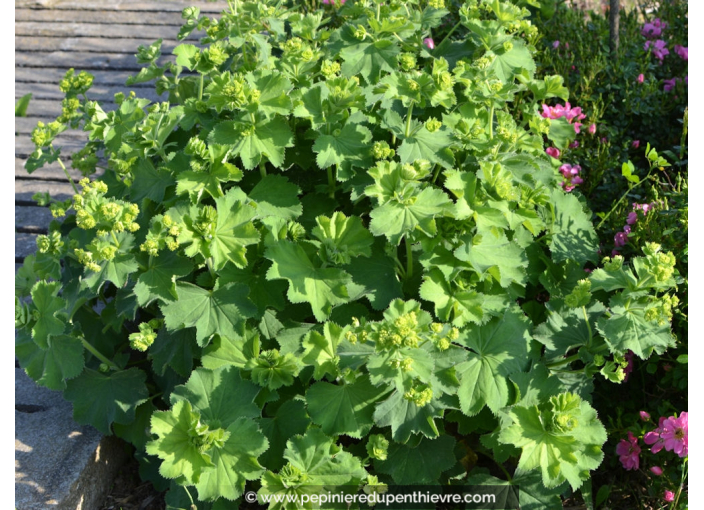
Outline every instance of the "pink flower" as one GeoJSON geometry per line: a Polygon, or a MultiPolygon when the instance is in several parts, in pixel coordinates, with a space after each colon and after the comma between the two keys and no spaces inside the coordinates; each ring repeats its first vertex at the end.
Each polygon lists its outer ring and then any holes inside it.
{"type": "Polygon", "coordinates": [[[596,124],[593,123],[589,126],[588,131],[589,133],[593,135],[596,133],[597,128],[596,124]]]}
{"type": "Polygon", "coordinates": [[[652,445],[651,450],[652,453],[656,454],[661,451],[664,446],[664,442],[660,436],[665,419],[663,416],[659,420],[659,424],[658,428],[645,434],[643,438],[645,444],[652,445]]]}
{"type": "Polygon", "coordinates": [[[436,47],[432,38],[425,38],[423,41],[424,44],[431,50],[432,50],[436,47]]]}
{"type": "Polygon", "coordinates": [[[555,40],[552,44],[553,49],[558,49],[560,45],[560,41],[559,40],[555,40]]]}
{"type": "Polygon", "coordinates": [[[558,159],[560,158],[560,152],[557,148],[551,147],[550,147],[545,150],[547,154],[553,158],[558,159]]]}
{"type": "Polygon", "coordinates": [[[607,143],[608,140],[607,137],[602,137],[600,140],[601,143],[603,144],[607,143]]]}
{"type": "Polygon", "coordinates": [[[674,48],[675,53],[677,53],[680,57],[681,58],[686,61],[688,60],[688,48],[679,45],[675,45],[674,48]]]}
{"type": "Polygon", "coordinates": [[[675,498],[675,494],[672,491],[666,490],[664,492],[664,498],[663,496],[664,501],[669,502],[673,502],[675,498]]]}
{"type": "Polygon", "coordinates": [[[664,442],[664,446],[667,451],[673,451],[682,458],[688,456],[688,412],[682,412],[678,418],[672,417],[668,418],[663,422],[660,437],[664,442]]]}
{"type": "Polygon", "coordinates": [[[563,43],[565,44],[565,48],[569,50],[569,43],[567,42],[563,43]]]}
{"type": "Polygon", "coordinates": [[[656,18],[651,23],[647,23],[642,27],[641,33],[644,37],[649,38],[656,38],[660,36],[663,30],[667,27],[667,23],[663,22],[658,18],[656,18]]]}
{"type": "Polygon", "coordinates": [[[663,88],[665,92],[669,92],[673,89],[675,88],[678,78],[673,78],[668,80],[664,80],[664,86],[663,88]]]}
{"type": "Polygon", "coordinates": [[[626,232],[618,232],[614,237],[614,245],[617,247],[621,247],[626,245],[628,237],[626,232]]]}
{"type": "Polygon", "coordinates": [[[631,228],[628,224],[623,227],[623,232],[627,234],[631,233],[631,228]]]}
{"type": "Polygon", "coordinates": [[[580,146],[579,141],[575,140],[574,141],[570,143],[568,147],[571,149],[575,149],[579,147],[580,146]]]}
{"type": "Polygon", "coordinates": [[[583,123],[575,122],[573,126],[576,134],[580,134],[580,128],[582,124],[583,123]]]}
{"type": "Polygon", "coordinates": [[[653,43],[652,41],[647,41],[644,46],[644,50],[648,50],[652,45],[652,52],[655,57],[662,63],[665,56],[669,54],[669,51],[666,47],[666,42],[663,40],[658,40],[653,43]]]}
{"type": "Polygon", "coordinates": [[[641,420],[646,421],[650,420],[651,418],[650,414],[648,412],[644,411],[640,411],[639,414],[641,420]]]}
{"type": "Polygon", "coordinates": [[[614,248],[611,253],[611,256],[614,257],[617,255],[619,255],[619,250],[616,248],[614,248]]]}
{"type": "Polygon", "coordinates": [[[628,225],[632,225],[636,223],[637,221],[637,214],[635,211],[628,213],[627,219],[626,221],[628,225]]]}
{"type": "Polygon", "coordinates": [[[657,466],[652,466],[650,469],[651,472],[657,476],[661,476],[663,474],[663,470],[661,467],[657,466]]]}
{"type": "Polygon", "coordinates": [[[637,443],[637,439],[629,430],[628,435],[628,440],[621,440],[616,448],[616,454],[619,455],[619,459],[623,466],[627,470],[635,470],[639,469],[639,454],[641,453],[641,449],[637,443]]]}
{"type": "Polygon", "coordinates": [[[640,144],[640,141],[638,140],[633,140],[631,146],[636,149],[639,148],[640,144]]]}
{"type": "Polygon", "coordinates": [[[637,78],[637,83],[641,84],[643,83],[645,78],[644,76],[645,75],[641,73],[637,78]]]}
{"type": "Polygon", "coordinates": [[[588,273],[592,273],[593,271],[592,269],[588,268],[584,268],[584,272],[588,273]]]}

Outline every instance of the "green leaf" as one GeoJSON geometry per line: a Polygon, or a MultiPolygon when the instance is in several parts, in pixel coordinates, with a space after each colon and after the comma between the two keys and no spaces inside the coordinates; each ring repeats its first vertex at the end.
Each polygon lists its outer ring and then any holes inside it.
{"type": "Polygon", "coordinates": [[[203,469],[196,487],[198,491],[198,500],[214,500],[220,497],[233,501],[243,494],[246,481],[259,479],[264,470],[256,458],[268,449],[268,441],[259,429],[256,423],[246,418],[239,418],[227,427],[228,438],[221,447],[212,449],[211,460],[214,466],[203,469]]]}
{"type": "Polygon", "coordinates": [[[66,386],[66,380],[71,379],[79,375],[83,370],[85,362],[83,345],[79,339],[66,335],[53,336],[48,341],[46,350],[41,348],[24,332],[18,331],[15,346],[15,355],[19,361],[20,365],[31,378],[40,385],[53,390],[63,390],[66,386]]]}
{"type": "Polygon", "coordinates": [[[371,257],[371,249],[374,239],[368,230],[364,227],[360,218],[356,216],[347,217],[341,212],[335,212],[331,218],[324,216],[317,216],[316,221],[317,226],[310,233],[322,243],[321,255],[323,259],[335,264],[349,264],[352,258],[361,256],[366,257],[371,257]]]}
{"type": "Polygon", "coordinates": [[[374,466],[378,472],[390,475],[396,484],[403,485],[433,485],[437,483],[442,473],[452,468],[457,462],[454,452],[455,440],[451,435],[443,435],[433,440],[423,438],[417,446],[413,447],[403,444],[393,443],[389,448],[387,459],[382,461],[374,460],[374,466]]]}
{"type": "Polygon", "coordinates": [[[397,298],[403,297],[402,286],[396,273],[396,268],[394,260],[379,250],[375,249],[370,257],[354,257],[349,264],[344,267],[345,271],[350,274],[354,283],[364,289],[363,294],[369,301],[374,310],[382,310],[387,308],[390,302],[397,298]]]}
{"type": "Polygon", "coordinates": [[[503,232],[484,231],[485,233],[476,235],[470,239],[466,239],[461,246],[454,251],[454,255],[461,261],[469,262],[477,273],[483,278],[488,274],[498,281],[503,288],[509,287],[513,282],[523,286],[526,281],[526,273],[525,269],[528,265],[528,259],[525,251],[514,241],[509,241],[503,232]]]}
{"type": "Polygon", "coordinates": [[[103,284],[109,281],[119,288],[126,286],[129,275],[137,271],[139,266],[132,251],[135,239],[133,234],[126,232],[116,234],[118,241],[118,252],[112,260],[104,261],[99,263],[101,269],[97,272],[93,272],[87,269],[81,283],[82,287],[89,289],[96,295],[103,284]]]}
{"type": "Polygon", "coordinates": [[[191,260],[179,256],[169,250],[164,250],[156,257],[150,257],[147,270],[141,273],[134,288],[134,293],[140,306],[145,306],[157,299],[168,302],[178,299],[176,288],[176,279],[186,276],[192,271],[193,267],[191,260]]]}
{"type": "Polygon", "coordinates": [[[220,287],[216,290],[206,290],[192,284],[177,282],[178,300],[160,305],[167,329],[173,331],[190,327],[196,327],[196,338],[200,346],[204,346],[213,334],[219,334],[225,336],[236,336],[236,326],[247,318],[254,317],[257,312],[256,308],[248,298],[249,288],[245,285],[231,283],[220,287]]]}
{"type": "Polygon", "coordinates": [[[229,260],[241,268],[247,266],[246,253],[246,246],[257,243],[259,239],[259,234],[252,221],[256,213],[254,209],[244,202],[244,199],[239,189],[233,188],[226,195],[215,200],[218,214],[214,235],[209,245],[209,251],[213,258],[215,270],[222,269],[229,260]]]}
{"type": "MultiPolygon", "coordinates": [[[[540,474],[536,472],[531,472],[514,475],[510,482],[489,475],[485,468],[474,468],[465,482],[472,485],[484,485],[491,486],[492,495],[499,491],[494,487],[507,487],[507,492],[501,491],[496,496],[496,502],[506,508],[519,508],[523,510],[561,510],[563,506],[560,495],[565,489],[564,485],[560,485],[554,488],[547,488],[543,485],[540,474]]],[[[480,488],[475,493],[482,493],[480,488]]]]}
{"type": "Polygon", "coordinates": [[[146,401],[149,395],[146,385],[146,373],[136,368],[132,368],[104,374],[88,368],[79,377],[67,381],[67,387],[64,393],[64,397],[73,403],[73,417],[76,422],[91,425],[107,436],[110,432],[110,426],[113,422],[125,424],[131,423],[135,417],[135,408],[146,401]]]}
{"type": "Polygon", "coordinates": [[[180,66],[185,67],[191,71],[195,70],[199,60],[200,54],[200,50],[195,45],[189,44],[182,44],[175,47],[172,53],[177,56],[176,60],[176,64],[180,66]]]}
{"type": "Polygon", "coordinates": [[[334,305],[343,304],[349,301],[347,287],[351,282],[350,276],[342,270],[333,268],[317,268],[311,261],[301,245],[287,241],[280,241],[268,248],[264,256],[272,261],[273,265],[267,272],[267,280],[284,279],[289,280],[288,299],[293,303],[301,303],[306,302],[311,304],[316,319],[321,322],[327,319],[331,312],[334,305]]]}
{"type": "Polygon", "coordinates": [[[563,307],[559,311],[553,310],[549,303],[545,304],[549,309],[548,320],[537,328],[534,333],[534,338],[546,346],[545,358],[549,361],[558,361],[566,355],[573,348],[589,345],[591,333],[596,331],[597,320],[605,313],[605,307],[596,300],[586,311],[590,323],[586,322],[582,308],[571,308],[563,307]]]}
{"type": "Polygon", "coordinates": [[[369,129],[359,124],[353,124],[348,122],[341,130],[337,130],[331,134],[323,134],[316,139],[312,150],[318,154],[316,160],[319,167],[324,169],[336,164],[346,170],[352,168],[364,168],[370,166],[372,162],[370,143],[372,135],[369,129]]]}
{"type": "Polygon", "coordinates": [[[234,155],[239,155],[245,168],[250,170],[258,166],[264,156],[275,167],[280,168],[284,163],[285,147],[293,147],[294,137],[286,120],[279,117],[267,119],[255,114],[254,122],[250,121],[248,115],[244,121],[225,121],[217,124],[209,136],[209,140],[217,144],[230,146],[234,155]]]}
{"type": "Polygon", "coordinates": [[[158,456],[162,461],[158,472],[166,479],[182,478],[191,483],[197,483],[203,469],[213,465],[210,455],[200,448],[198,443],[194,439],[196,438],[195,429],[199,422],[200,415],[192,409],[190,402],[186,400],[177,401],[170,411],[157,411],[153,413],[151,420],[151,433],[157,435],[157,439],[146,444],[146,453],[158,456]]]}
{"type": "Polygon", "coordinates": [[[246,75],[246,79],[249,84],[260,92],[257,106],[257,110],[270,117],[276,114],[286,116],[290,114],[293,106],[289,94],[293,86],[285,75],[273,70],[257,70],[246,75]]]}
{"type": "Polygon", "coordinates": [[[18,100],[16,101],[15,108],[15,117],[26,117],[27,111],[30,101],[32,98],[32,92],[23,96],[18,100]]]}
{"type": "Polygon", "coordinates": [[[62,298],[58,297],[58,293],[61,287],[60,282],[51,282],[39,281],[33,287],[31,291],[32,301],[36,310],[36,321],[32,328],[32,338],[37,345],[43,349],[49,349],[49,337],[60,335],[64,332],[66,325],[65,319],[56,315],[65,308],[66,304],[62,298]]]}
{"type": "Polygon", "coordinates": [[[514,37],[511,41],[513,45],[512,49],[503,53],[496,53],[494,61],[488,69],[494,72],[499,79],[505,83],[512,83],[516,75],[520,74],[520,69],[525,69],[531,74],[535,72],[536,66],[530,51],[523,41],[514,37]]]}
{"type": "Polygon", "coordinates": [[[589,261],[596,263],[598,259],[597,252],[598,240],[589,215],[585,212],[585,208],[575,195],[565,193],[560,190],[553,190],[551,201],[555,210],[552,223],[548,222],[551,235],[550,249],[554,263],[571,259],[582,265],[589,261]]]}
{"type": "Polygon", "coordinates": [[[361,75],[367,83],[374,83],[379,79],[381,71],[393,72],[398,67],[396,56],[400,51],[399,45],[387,39],[380,39],[372,43],[359,41],[353,36],[354,28],[350,25],[345,25],[342,29],[342,40],[349,44],[343,45],[340,55],[344,61],[342,68],[343,75],[348,78],[357,75],[361,75]]]}
{"type": "Polygon", "coordinates": [[[442,322],[452,322],[453,326],[461,327],[469,323],[484,324],[491,316],[484,311],[484,295],[474,291],[456,289],[448,283],[440,270],[434,268],[424,276],[424,280],[418,293],[422,299],[434,303],[435,314],[442,322]]]}
{"type": "Polygon", "coordinates": [[[446,194],[438,189],[428,187],[415,196],[413,201],[405,201],[391,200],[371,210],[370,216],[372,220],[369,226],[372,233],[377,236],[385,235],[391,244],[398,245],[404,236],[415,234],[416,229],[429,237],[435,236],[437,232],[435,217],[444,214],[452,204],[446,194]]]}
{"type": "Polygon", "coordinates": [[[589,477],[589,470],[597,468],[603,459],[601,447],[607,438],[606,430],[598,420],[596,411],[587,403],[574,394],[563,393],[538,406],[527,407],[516,405],[509,408],[508,415],[512,423],[501,430],[498,441],[507,444],[512,444],[522,450],[521,457],[518,464],[517,474],[540,469],[544,486],[550,488],[561,485],[566,479],[575,491],[589,477]]]}
{"type": "Polygon", "coordinates": [[[640,183],[640,178],[636,175],[633,174],[635,167],[631,161],[623,162],[622,169],[622,174],[628,181],[633,183],[636,185],[640,183]]]}
{"type": "Polygon", "coordinates": [[[272,471],[280,469],[285,463],[283,456],[287,441],[295,435],[304,434],[311,422],[307,415],[304,402],[300,400],[288,400],[278,407],[275,413],[272,417],[259,418],[258,422],[262,431],[268,439],[270,447],[259,459],[262,464],[272,471]]]}
{"type": "Polygon", "coordinates": [[[281,218],[287,220],[293,220],[302,214],[303,209],[298,196],[301,192],[300,188],[291,182],[285,177],[277,175],[267,175],[261,179],[249,194],[249,198],[256,204],[256,216],[260,218],[271,217],[281,218]]]}
{"type": "Polygon", "coordinates": [[[344,434],[359,439],[366,435],[374,423],[372,417],[375,405],[379,398],[387,391],[383,388],[378,388],[371,384],[368,376],[362,375],[353,382],[339,385],[323,382],[319,382],[311,386],[306,393],[308,412],[313,422],[321,426],[322,430],[328,435],[333,436],[344,434]]]}
{"type": "Polygon", "coordinates": [[[314,367],[313,377],[317,380],[321,379],[327,374],[336,378],[339,374],[337,363],[337,346],[342,340],[345,329],[332,322],[325,322],[323,329],[323,335],[314,330],[310,331],[305,337],[302,342],[304,350],[301,360],[306,364],[314,367]]]}
{"type": "Polygon", "coordinates": [[[622,355],[630,350],[640,358],[645,359],[649,358],[653,351],[659,354],[664,353],[667,348],[675,346],[675,340],[667,323],[661,325],[656,322],[646,320],[645,316],[646,306],[650,300],[646,299],[635,300],[618,294],[610,300],[611,314],[608,318],[603,315],[598,321],[598,330],[608,344],[611,351],[622,355]]]}
{"type": "Polygon", "coordinates": [[[548,139],[552,141],[556,147],[562,150],[567,149],[569,144],[576,138],[576,133],[574,129],[574,125],[569,123],[563,118],[550,120],[550,126],[548,134],[548,139]]]}
{"type": "Polygon", "coordinates": [[[243,369],[249,360],[258,356],[259,346],[259,336],[254,332],[247,329],[243,323],[238,328],[237,333],[233,336],[228,336],[216,335],[204,350],[201,361],[204,367],[213,370],[226,365],[231,365],[243,369]]]}
{"type": "Polygon", "coordinates": [[[470,330],[466,337],[458,340],[471,350],[468,361],[461,364],[456,369],[460,383],[458,394],[462,412],[470,416],[477,414],[486,404],[495,414],[508,403],[509,391],[507,377],[525,369],[528,358],[528,346],[530,339],[529,321],[516,306],[507,310],[502,317],[494,319],[486,325],[470,330]]]}
{"type": "Polygon", "coordinates": [[[255,418],[260,416],[261,412],[254,402],[260,388],[249,381],[242,379],[238,368],[229,366],[213,370],[199,368],[193,371],[186,384],[177,386],[171,394],[170,400],[173,405],[181,400],[188,400],[195,410],[199,412],[202,420],[213,428],[227,428],[240,418],[255,418]]]}
{"type": "Polygon", "coordinates": [[[172,174],[162,168],[155,169],[152,163],[149,159],[139,158],[137,164],[132,167],[132,173],[134,177],[133,183],[130,189],[130,200],[133,202],[139,202],[146,198],[154,202],[159,203],[164,199],[165,192],[168,187],[176,184],[172,174]]]}
{"type": "Polygon", "coordinates": [[[164,329],[160,330],[155,341],[149,348],[148,352],[151,359],[154,372],[162,376],[166,373],[167,366],[183,377],[188,377],[191,373],[193,369],[193,359],[199,357],[200,349],[196,341],[195,330],[189,328],[172,332],[168,332],[164,329]]]}
{"type": "Polygon", "coordinates": [[[403,141],[397,151],[402,163],[412,163],[420,159],[424,159],[448,169],[452,169],[454,165],[455,161],[453,154],[450,148],[453,144],[451,131],[444,126],[432,133],[427,130],[425,126],[421,126],[418,121],[412,120],[411,125],[411,132],[409,137],[402,136],[403,141]]]}
{"type": "Polygon", "coordinates": [[[412,434],[422,434],[426,437],[433,438],[438,437],[439,433],[434,420],[442,417],[442,411],[446,406],[435,398],[423,407],[419,407],[414,403],[404,398],[403,392],[394,391],[388,399],[378,405],[374,413],[374,420],[379,427],[391,426],[393,440],[399,443],[406,443],[412,434]]]}

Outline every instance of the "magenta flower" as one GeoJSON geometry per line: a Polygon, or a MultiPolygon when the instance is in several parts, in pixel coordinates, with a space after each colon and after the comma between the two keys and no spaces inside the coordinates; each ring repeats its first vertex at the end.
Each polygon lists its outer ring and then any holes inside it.
{"type": "Polygon", "coordinates": [[[642,449],[637,445],[638,440],[629,430],[628,435],[628,440],[621,440],[616,448],[616,454],[619,455],[619,459],[625,470],[635,470],[639,469],[639,456],[642,449]]]}
{"type": "Polygon", "coordinates": [[[436,47],[432,38],[425,38],[423,41],[424,44],[431,50],[432,50],[436,47]]]}
{"type": "Polygon", "coordinates": [[[553,49],[558,49],[560,45],[560,41],[559,40],[555,40],[552,44],[553,49]]]}
{"type": "Polygon", "coordinates": [[[627,234],[630,234],[631,232],[631,228],[628,224],[623,227],[623,232],[627,234]]]}
{"type": "Polygon", "coordinates": [[[679,45],[675,45],[674,48],[675,53],[681,58],[686,61],[688,60],[688,48],[679,45]]]}
{"type": "Polygon", "coordinates": [[[633,140],[631,146],[636,149],[639,148],[640,144],[640,141],[638,140],[633,140]]]}
{"type": "Polygon", "coordinates": [[[664,29],[667,27],[667,23],[663,22],[658,18],[655,18],[653,21],[644,25],[641,31],[641,33],[644,37],[653,39],[659,37],[664,29]]]}
{"type": "Polygon", "coordinates": [[[643,83],[645,78],[644,76],[645,75],[641,73],[637,78],[637,83],[641,84],[643,83]]]}
{"type": "Polygon", "coordinates": [[[637,221],[637,214],[635,211],[628,213],[627,219],[626,221],[628,225],[632,225],[636,223],[637,221]]]}
{"type": "Polygon", "coordinates": [[[664,501],[669,502],[673,502],[675,498],[675,494],[672,491],[666,490],[664,492],[664,498],[663,496],[664,501]]]}
{"type": "Polygon", "coordinates": [[[657,466],[652,466],[650,469],[651,472],[657,476],[661,476],[663,474],[663,470],[661,467],[657,466]]]}
{"type": "Polygon", "coordinates": [[[618,232],[614,237],[614,245],[617,247],[621,247],[626,245],[628,237],[626,232],[618,232]]]}
{"type": "Polygon", "coordinates": [[[651,418],[650,414],[648,412],[644,411],[640,411],[639,414],[641,420],[646,421],[650,420],[651,418]]]}
{"type": "Polygon", "coordinates": [[[559,149],[552,147],[550,147],[545,150],[547,154],[553,158],[558,159],[560,158],[560,153],[559,149]]]}
{"type": "Polygon", "coordinates": [[[668,80],[664,80],[664,86],[663,88],[665,92],[669,92],[673,89],[675,88],[678,78],[673,78],[668,80]]]}
{"type": "Polygon", "coordinates": [[[633,371],[634,365],[634,353],[630,350],[628,350],[624,356],[624,357],[628,364],[624,370],[625,377],[624,378],[624,382],[627,382],[631,372],[633,371]]]}
{"type": "Polygon", "coordinates": [[[647,41],[644,46],[644,50],[648,51],[647,50],[652,47],[652,52],[655,57],[659,60],[661,64],[665,56],[669,54],[669,51],[666,47],[666,42],[663,40],[658,40],[654,42],[652,41],[647,41]]]}
{"type": "Polygon", "coordinates": [[[597,128],[596,124],[593,123],[589,126],[588,131],[589,133],[593,135],[596,133],[597,128]]]}
{"type": "Polygon", "coordinates": [[[576,134],[580,134],[580,128],[582,125],[582,123],[578,122],[576,122],[573,124],[574,128],[576,134]]]}
{"type": "Polygon", "coordinates": [[[682,412],[678,418],[672,417],[668,418],[663,422],[660,437],[664,442],[664,448],[668,451],[673,451],[682,458],[688,456],[688,412],[682,412]]]}
{"type": "Polygon", "coordinates": [[[656,429],[645,434],[643,438],[645,444],[652,445],[651,450],[652,453],[656,454],[664,448],[664,442],[660,436],[664,422],[666,418],[662,417],[659,420],[659,425],[656,429]]]}
{"type": "Polygon", "coordinates": [[[579,147],[580,145],[579,141],[575,140],[574,141],[570,143],[568,147],[571,149],[575,149],[579,147]]]}

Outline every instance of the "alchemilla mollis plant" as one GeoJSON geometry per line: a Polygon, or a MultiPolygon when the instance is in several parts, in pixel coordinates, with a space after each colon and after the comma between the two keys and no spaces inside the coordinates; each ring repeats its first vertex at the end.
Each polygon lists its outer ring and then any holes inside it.
{"type": "MultiPolygon", "coordinates": [[[[70,71],[60,84],[65,96],[62,116],[32,133],[37,149],[26,165],[29,171],[62,158],[53,138],[68,127],[87,130],[90,141],[71,160],[86,176],[66,203],[43,197],[57,219],[17,275],[16,354],[23,368],[41,385],[61,391],[74,407],[74,419],[130,441],[150,475],[171,481],[167,501],[234,509],[246,488],[264,494],[303,493],[325,485],[374,487],[386,484],[519,484],[522,504],[539,502],[542,508],[561,508],[560,493],[581,488],[602,460],[606,431],[590,403],[594,377],[622,382],[628,350],[643,359],[674,344],[670,326],[677,276],[674,256],[649,243],[632,262],[619,256],[600,260],[591,214],[577,192],[564,193],[560,172],[544,152],[545,143],[565,148],[576,136],[567,120],[542,118],[539,108],[549,98],[569,99],[560,77],[534,78],[533,45],[539,37],[525,9],[503,0],[468,0],[460,10],[460,23],[470,31],[467,40],[431,40],[447,13],[442,0],[336,2],[308,12],[272,1],[232,1],[219,18],[202,17],[197,8],[185,8],[179,39],[204,30],[200,45],[179,44],[174,62],[160,65],[161,41],[140,49],[137,59],[146,66],[127,83],[153,82],[169,100],[155,105],[132,94],[116,96],[117,109],[108,112],[90,98],[91,75],[70,71]],[[498,477],[475,465],[478,453],[494,461],[498,477]]],[[[271,508],[295,508],[295,503],[271,504],[271,508]]]]}

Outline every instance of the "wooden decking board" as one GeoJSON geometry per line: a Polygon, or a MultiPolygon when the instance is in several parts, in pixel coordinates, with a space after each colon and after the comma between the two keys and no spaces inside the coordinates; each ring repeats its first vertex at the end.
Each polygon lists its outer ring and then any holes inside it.
{"type": "MultiPolygon", "coordinates": [[[[54,67],[42,68],[40,72],[35,69],[37,68],[15,67],[15,81],[25,83],[49,83],[54,84],[58,90],[58,84],[70,67],[54,67]]],[[[122,71],[111,69],[91,71],[90,72],[94,77],[94,86],[101,85],[112,86],[124,86],[128,77],[135,76],[138,72],[130,71],[122,71]]],[[[154,81],[145,83],[132,85],[133,88],[154,88],[154,81]]],[[[180,76],[182,77],[194,74],[184,70],[180,76]]],[[[75,67],[76,71],[81,70],[75,67]]]]}
{"type": "Polygon", "coordinates": [[[130,0],[93,1],[79,0],[15,0],[15,8],[62,10],[85,10],[159,12],[180,12],[184,8],[190,6],[197,6],[203,13],[218,12],[227,7],[227,1],[209,2],[180,0],[158,1],[130,0]]]}
{"type": "Polygon", "coordinates": [[[16,200],[20,200],[31,201],[34,194],[41,192],[49,192],[52,198],[59,200],[65,200],[71,198],[75,193],[71,185],[67,182],[39,181],[40,180],[19,180],[15,179],[15,196],[16,200]]]}
{"type": "MultiPolygon", "coordinates": [[[[15,117],[15,133],[22,137],[28,137],[35,127],[37,123],[37,119],[22,117],[15,117]]],[[[87,139],[88,133],[82,130],[74,129],[69,129],[60,134],[61,137],[70,138],[76,138],[87,139]]]]}
{"type": "MultiPolygon", "coordinates": [[[[113,69],[122,71],[129,70],[139,71],[143,66],[137,63],[134,55],[136,49],[131,54],[121,53],[96,53],[77,51],[26,52],[15,53],[15,66],[40,68],[53,67],[82,69],[87,71],[113,69]]],[[[158,62],[161,66],[166,61],[175,62],[175,55],[163,54],[158,62]]]]}
{"type": "Polygon", "coordinates": [[[52,215],[49,209],[45,207],[31,207],[19,206],[15,205],[15,229],[29,233],[30,229],[35,230],[41,229],[46,230],[53,219],[52,215]]]}
{"type": "Polygon", "coordinates": [[[183,20],[179,12],[164,12],[160,13],[146,12],[100,11],[46,10],[29,9],[17,8],[15,12],[15,21],[44,22],[55,22],[72,23],[76,22],[93,24],[102,26],[114,24],[159,26],[168,26],[177,27],[183,25],[183,20]]]}
{"type": "MultiPolygon", "coordinates": [[[[46,37],[73,37],[82,39],[99,38],[118,38],[126,40],[148,38],[155,40],[161,38],[167,40],[175,40],[178,33],[178,26],[156,26],[148,24],[120,24],[116,23],[104,24],[67,22],[36,22],[20,21],[15,23],[15,36],[46,37]]],[[[197,40],[205,34],[202,32],[193,32],[185,40],[197,40]]]]}
{"type": "MultiPolygon", "coordinates": [[[[139,46],[148,46],[153,43],[159,38],[110,38],[88,37],[56,37],[34,36],[15,36],[15,52],[47,52],[62,51],[69,52],[74,51],[84,53],[106,53],[135,55],[139,46]]],[[[163,40],[161,50],[163,55],[171,54],[173,49],[181,43],[175,40],[163,40]]]]}
{"type": "MultiPolygon", "coordinates": [[[[94,85],[86,94],[89,100],[105,101],[114,102],[114,96],[116,92],[121,92],[127,95],[133,90],[137,97],[148,99],[151,101],[162,101],[166,100],[168,95],[165,93],[161,96],[157,94],[153,85],[131,86],[116,86],[94,85]]],[[[29,93],[33,93],[33,100],[56,100],[60,105],[60,101],[65,98],[65,94],[58,89],[58,84],[50,83],[28,83],[20,82],[15,84],[15,96],[18,98],[29,93]]]]}
{"type": "MultiPolygon", "coordinates": [[[[22,178],[28,176],[38,179],[52,179],[56,180],[65,179],[65,174],[58,164],[59,163],[53,163],[35,171],[30,174],[26,171],[25,166],[26,159],[15,158],[15,165],[14,169],[16,178],[18,177],[22,178]]],[[[77,170],[70,167],[70,160],[65,162],[69,175],[76,181],[82,179],[82,174],[77,170]]]]}

